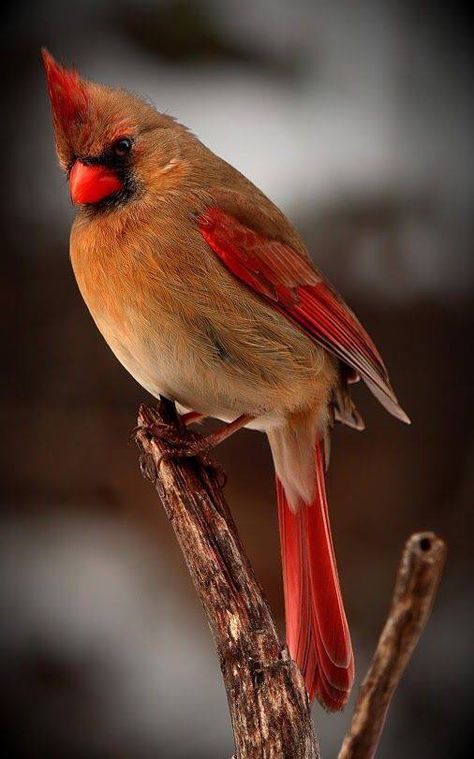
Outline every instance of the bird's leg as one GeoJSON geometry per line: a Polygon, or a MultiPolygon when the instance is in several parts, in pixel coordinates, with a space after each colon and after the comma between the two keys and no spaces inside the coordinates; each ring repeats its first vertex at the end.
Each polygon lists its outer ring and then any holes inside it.
{"type": "Polygon", "coordinates": [[[181,421],[185,424],[186,427],[193,423],[198,422],[205,418],[207,416],[196,411],[192,411],[185,413],[180,416],[181,421]]]}
{"type": "MultiPolygon", "coordinates": [[[[177,429],[175,425],[168,423],[161,420],[155,420],[151,428],[154,435],[172,446],[178,446],[182,444],[185,433],[183,429],[177,429]]],[[[206,418],[206,415],[199,412],[191,411],[182,414],[178,414],[179,422],[186,428],[192,424],[206,418]]],[[[131,435],[132,440],[140,426],[133,428],[131,435]]],[[[189,435],[194,434],[190,432],[189,435]]]]}
{"type": "MultiPolygon", "coordinates": [[[[155,420],[152,428],[153,434],[171,444],[179,444],[183,439],[183,432],[176,429],[175,425],[166,423],[161,420],[155,420]]],[[[178,415],[179,420],[186,428],[192,424],[206,418],[206,415],[199,412],[191,411],[178,415]]],[[[130,440],[134,440],[138,430],[141,429],[141,425],[136,426],[130,434],[130,440]]]]}
{"type": "MultiPolygon", "coordinates": [[[[185,430],[181,432],[174,427],[157,424],[151,428],[152,433],[161,439],[161,441],[167,444],[167,450],[163,452],[160,461],[192,457],[199,455],[205,457],[207,453],[244,426],[254,418],[252,415],[243,414],[233,421],[218,429],[206,435],[199,435],[193,432],[185,430]]],[[[195,421],[196,417],[192,419],[195,421]]]]}
{"type": "Polygon", "coordinates": [[[201,453],[206,453],[216,447],[226,439],[254,419],[254,415],[242,414],[233,421],[215,431],[200,437],[190,443],[187,447],[187,452],[183,455],[192,456],[201,453]]]}

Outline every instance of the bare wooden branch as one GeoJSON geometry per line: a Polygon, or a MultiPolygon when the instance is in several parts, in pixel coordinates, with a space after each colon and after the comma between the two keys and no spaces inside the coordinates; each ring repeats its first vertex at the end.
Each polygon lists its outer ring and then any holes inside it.
{"type": "Polygon", "coordinates": [[[380,637],[370,668],[361,687],[351,724],[339,755],[339,759],[371,759],[375,754],[391,699],[429,617],[442,573],[446,555],[446,547],[443,541],[431,532],[413,534],[406,543],[399,567],[389,615],[380,637]]]}
{"type": "MultiPolygon", "coordinates": [[[[236,528],[218,482],[218,472],[198,458],[186,459],[166,458],[169,439],[178,445],[180,441],[193,440],[193,435],[180,421],[172,403],[162,399],[157,409],[141,405],[135,435],[139,448],[142,473],[154,482],[173,527],[214,637],[228,698],[236,750],[235,759],[320,759],[319,748],[312,729],[309,705],[301,674],[278,639],[268,606],[241,544],[236,528]]],[[[433,532],[413,534],[406,543],[399,567],[388,619],[382,632],[369,670],[361,687],[350,727],[339,754],[339,759],[371,759],[375,754],[391,699],[429,616],[443,569],[446,553],[445,544],[433,532]]]]}
{"type": "Polygon", "coordinates": [[[192,435],[181,426],[173,405],[163,399],[157,408],[141,406],[135,435],[139,447],[142,472],[155,484],[182,551],[214,637],[226,689],[234,735],[237,759],[318,759],[319,749],[312,729],[308,699],[301,674],[280,643],[265,599],[241,544],[232,518],[219,486],[217,474],[196,459],[162,460],[167,448],[160,431],[168,427],[182,435],[192,435]]]}

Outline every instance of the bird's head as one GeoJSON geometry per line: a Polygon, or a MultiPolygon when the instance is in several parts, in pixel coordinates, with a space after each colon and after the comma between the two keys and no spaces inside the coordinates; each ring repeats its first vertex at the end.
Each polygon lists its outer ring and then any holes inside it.
{"type": "Polygon", "coordinates": [[[52,111],[56,147],[59,163],[68,176],[71,198],[74,203],[98,209],[117,207],[153,187],[162,189],[183,172],[183,163],[180,159],[180,135],[186,133],[185,129],[169,116],[160,114],[146,101],[127,91],[108,87],[85,80],[74,69],[67,69],[57,63],[47,50],[43,49],[42,53],[52,111]]]}

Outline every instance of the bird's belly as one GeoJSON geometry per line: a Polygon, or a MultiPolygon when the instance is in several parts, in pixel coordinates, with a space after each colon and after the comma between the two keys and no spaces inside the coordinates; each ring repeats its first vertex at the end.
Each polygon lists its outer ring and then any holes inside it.
{"type": "Polygon", "coordinates": [[[118,333],[108,325],[97,325],[116,357],[139,384],[157,399],[161,395],[176,402],[180,412],[193,411],[228,422],[233,420],[242,413],[256,413],[259,417],[247,426],[254,429],[265,430],[279,424],[281,416],[278,412],[259,408],[255,408],[255,399],[246,398],[236,390],[231,401],[228,391],[224,386],[225,378],[220,375],[218,366],[214,371],[202,368],[199,361],[190,353],[180,359],[169,350],[169,340],[161,340],[157,337],[152,341],[131,340],[125,336],[118,333]]]}
{"type": "MultiPolygon", "coordinates": [[[[171,349],[172,341],[172,336],[167,336],[159,331],[152,336],[143,336],[141,330],[131,329],[102,318],[95,318],[96,324],[114,354],[131,375],[144,389],[157,398],[161,395],[182,404],[190,406],[192,395],[185,392],[184,384],[179,381],[179,371],[171,349]]],[[[131,324],[137,323],[132,319],[131,324]]]]}
{"type": "Polygon", "coordinates": [[[239,362],[209,351],[208,335],[197,331],[177,329],[175,323],[169,324],[164,319],[152,329],[148,323],[141,328],[138,316],[128,313],[129,318],[118,322],[104,318],[95,318],[96,324],[115,355],[136,381],[155,397],[162,395],[176,401],[181,411],[192,410],[228,422],[245,413],[255,417],[248,427],[264,431],[280,425],[285,414],[302,405],[311,405],[317,395],[318,376],[321,368],[315,366],[311,380],[299,381],[298,374],[276,356],[272,374],[267,363],[265,371],[248,362],[239,362]]]}
{"type": "Polygon", "coordinates": [[[204,280],[197,294],[190,298],[188,291],[178,279],[157,280],[152,271],[135,266],[132,277],[130,271],[93,263],[101,257],[76,255],[73,264],[80,290],[101,333],[118,359],[135,379],[155,397],[162,395],[175,401],[183,408],[228,421],[244,413],[256,417],[252,425],[262,430],[277,425],[283,416],[327,402],[329,390],[335,375],[334,363],[327,354],[285,319],[243,291],[225,290],[225,282],[214,292],[209,289],[213,278],[204,280]]]}

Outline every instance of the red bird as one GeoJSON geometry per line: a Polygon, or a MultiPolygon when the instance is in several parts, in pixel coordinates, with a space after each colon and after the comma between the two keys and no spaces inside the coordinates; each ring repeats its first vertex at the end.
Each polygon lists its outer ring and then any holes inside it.
{"type": "Polygon", "coordinates": [[[303,673],[308,694],[332,710],[344,707],[354,679],[353,652],[338,579],[325,490],[325,467],[329,454],[329,431],[335,419],[359,430],[364,425],[349,395],[349,383],[361,377],[382,405],[399,420],[410,421],[397,402],[380,354],[354,314],[312,264],[303,240],[278,208],[244,176],[205,147],[188,129],[132,93],[83,80],[75,71],[64,69],[44,50],[43,55],[52,110],[58,159],[69,180],[71,199],[79,207],[71,232],[71,259],[78,285],[95,323],[116,356],[140,384],[156,397],[164,395],[190,414],[188,421],[207,415],[228,422],[227,427],[202,439],[189,453],[211,447],[241,427],[250,427],[267,433],[275,466],[283,567],[288,647],[303,673]]]}

